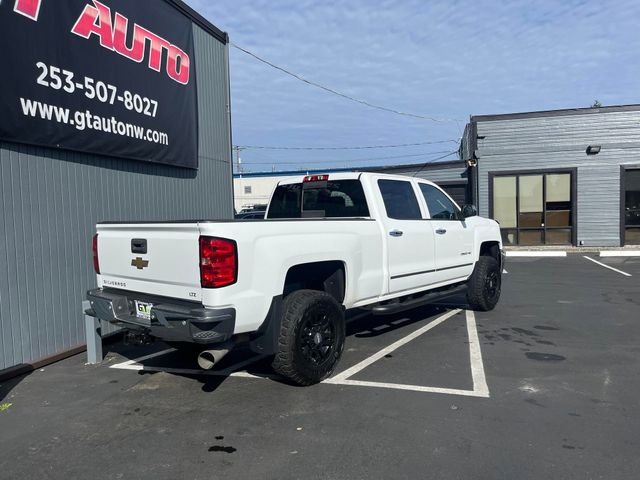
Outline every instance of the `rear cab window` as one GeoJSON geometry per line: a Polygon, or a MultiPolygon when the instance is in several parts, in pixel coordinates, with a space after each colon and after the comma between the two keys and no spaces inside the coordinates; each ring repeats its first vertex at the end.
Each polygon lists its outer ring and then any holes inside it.
{"type": "Polygon", "coordinates": [[[366,198],[360,180],[352,179],[330,180],[324,181],[279,185],[274,192],[267,215],[267,219],[284,218],[335,218],[366,217],[370,216],[366,198]]]}

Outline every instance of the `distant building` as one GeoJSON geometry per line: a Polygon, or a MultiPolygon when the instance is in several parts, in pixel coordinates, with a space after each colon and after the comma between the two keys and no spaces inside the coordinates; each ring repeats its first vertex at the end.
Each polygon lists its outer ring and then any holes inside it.
{"type": "Polygon", "coordinates": [[[481,215],[494,218],[500,222],[504,245],[554,245],[615,246],[640,244],[640,105],[618,106],[492,115],[472,116],[463,136],[461,148],[462,158],[477,166],[471,169],[473,199],[481,215]]]}

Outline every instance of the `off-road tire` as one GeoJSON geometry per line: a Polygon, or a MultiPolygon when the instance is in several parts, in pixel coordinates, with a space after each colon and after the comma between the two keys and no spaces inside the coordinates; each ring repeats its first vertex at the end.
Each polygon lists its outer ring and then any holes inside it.
{"type": "Polygon", "coordinates": [[[489,311],[494,309],[499,300],[501,291],[501,272],[499,263],[494,257],[486,256],[480,256],[471,276],[467,282],[468,289],[467,294],[467,300],[470,307],[476,311],[489,311]]]}
{"type": "Polygon", "coordinates": [[[272,364],[273,369],[292,383],[303,386],[318,383],[330,376],[342,354],[345,338],[345,322],[343,308],[334,298],[325,292],[312,290],[299,290],[285,296],[277,349],[272,364]]]}

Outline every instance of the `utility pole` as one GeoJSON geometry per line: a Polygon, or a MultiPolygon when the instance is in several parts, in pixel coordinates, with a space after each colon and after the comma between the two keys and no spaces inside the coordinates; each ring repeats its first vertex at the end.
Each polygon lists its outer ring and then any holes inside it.
{"type": "Polygon", "coordinates": [[[235,151],[236,155],[236,173],[240,174],[241,175],[243,173],[242,168],[241,158],[240,154],[243,149],[242,147],[238,146],[234,146],[233,149],[235,151]]]}

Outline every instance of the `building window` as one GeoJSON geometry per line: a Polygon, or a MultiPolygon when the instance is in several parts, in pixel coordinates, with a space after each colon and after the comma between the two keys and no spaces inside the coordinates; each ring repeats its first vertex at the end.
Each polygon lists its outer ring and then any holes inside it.
{"type": "Polygon", "coordinates": [[[571,245],[573,236],[572,173],[541,173],[539,174],[518,174],[494,176],[492,181],[493,195],[492,217],[500,223],[502,237],[504,245],[521,245],[525,246],[546,245],[571,245]]]}
{"type": "Polygon", "coordinates": [[[640,245],[640,169],[624,171],[624,243],[627,245],[640,245]]]}
{"type": "Polygon", "coordinates": [[[244,194],[247,195],[252,193],[252,187],[250,186],[244,186],[244,194]]]}

